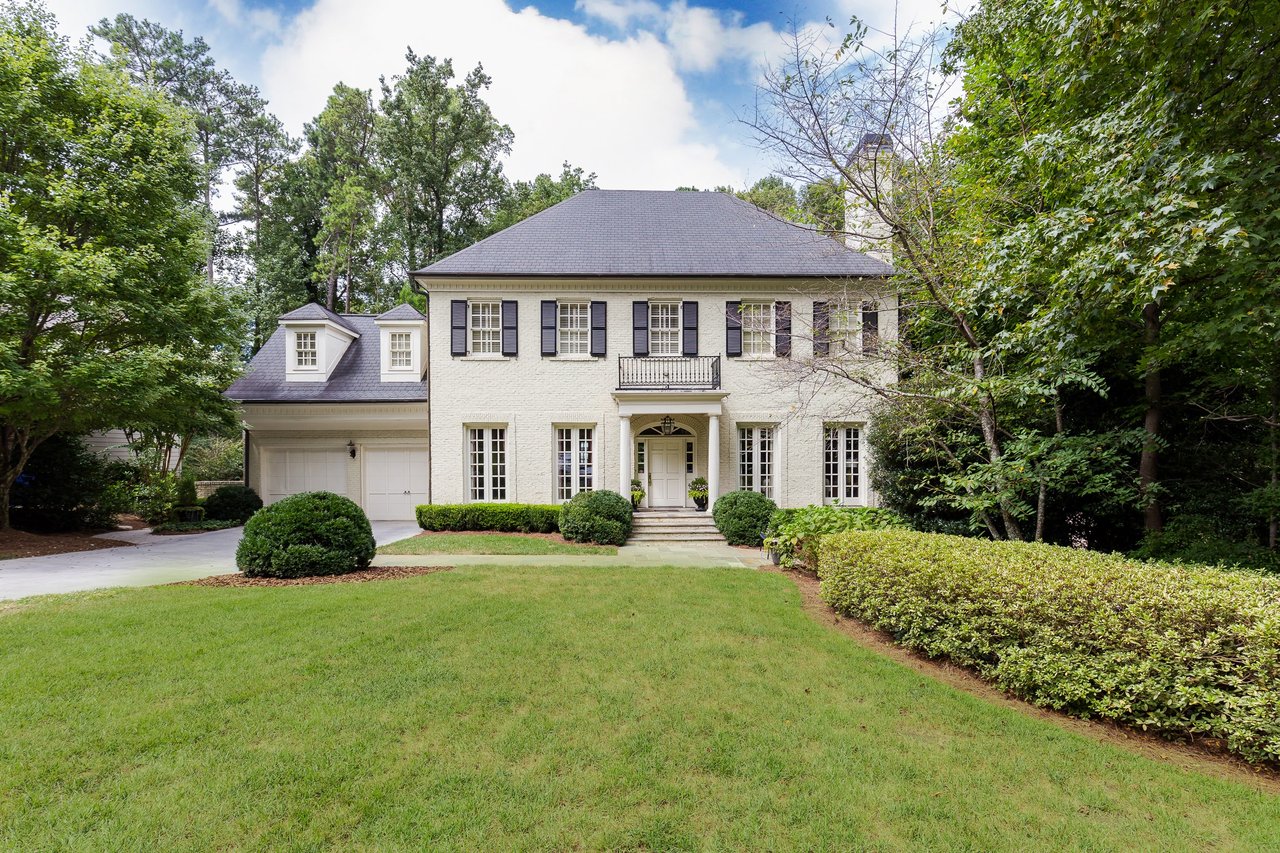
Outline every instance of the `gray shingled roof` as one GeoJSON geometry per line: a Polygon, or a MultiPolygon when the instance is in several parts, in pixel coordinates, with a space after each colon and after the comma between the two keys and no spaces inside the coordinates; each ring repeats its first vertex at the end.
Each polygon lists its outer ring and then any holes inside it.
{"type": "Polygon", "coordinates": [[[893,273],[891,266],[847,248],[843,243],[807,228],[784,222],[727,193],[707,192],[587,190],[413,274],[428,277],[461,276],[627,276],[821,277],[882,276],[893,273]]]}
{"type": "Polygon", "coordinates": [[[403,303],[378,316],[374,319],[380,320],[399,321],[408,320],[425,321],[425,316],[412,306],[406,303],[403,303]]]}
{"type": "Polygon", "coordinates": [[[224,392],[226,397],[239,402],[315,402],[319,403],[428,401],[428,386],[426,381],[383,383],[380,379],[381,372],[380,335],[373,315],[333,314],[346,326],[361,335],[352,341],[327,382],[285,382],[285,330],[278,328],[252,360],[245,374],[224,392]]]}
{"type": "Polygon", "coordinates": [[[358,330],[341,315],[336,313],[317,303],[309,303],[281,316],[280,320],[329,320],[354,333],[360,334],[358,330]]]}

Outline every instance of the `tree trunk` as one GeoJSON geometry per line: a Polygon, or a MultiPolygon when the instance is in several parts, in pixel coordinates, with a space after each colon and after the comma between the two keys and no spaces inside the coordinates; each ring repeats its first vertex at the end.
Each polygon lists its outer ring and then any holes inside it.
{"type": "Polygon", "coordinates": [[[1144,426],[1145,436],[1139,463],[1139,489],[1144,501],[1144,528],[1149,533],[1160,532],[1163,527],[1161,508],[1156,490],[1158,486],[1158,450],[1162,409],[1161,369],[1153,362],[1153,350],[1159,341],[1161,327],[1160,304],[1153,302],[1145,305],[1143,309],[1145,349],[1148,361],[1144,376],[1144,391],[1145,403],[1144,426]]]}
{"type": "MultiPolygon", "coordinates": [[[[1273,376],[1271,389],[1270,414],[1268,429],[1270,448],[1270,484],[1273,492],[1280,487],[1280,385],[1280,372],[1273,376]]],[[[1268,548],[1273,551],[1277,550],[1280,537],[1280,519],[1273,507],[1268,514],[1268,548]]],[[[1275,499],[1273,494],[1272,508],[1275,499]]]]}
{"type": "MultiPolygon", "coordinates": [[[[994,466],[1002,461],[1002,455],[993,400],[984,390],[980,396],[978,411],[978,419],[990,463],[994,466]]],[[[1022,542],[1025,538],[1006,498],[1000,496],[999,501],[1000,511],[1006,538],[1022,542]]],[[[985,377],[985,365],[980,354],[973,355],[974,377],[980,384],[985,377]]],[[[997,476],[997,488],[1004,492],[1005,485],[1003,477],[997,476]]]]}
{"type": "Polygon", "coordinates": [[[336,264],[332,267],[328,277],[327,288],[327,297],[326,306],[331,311],[336,310],[337,266],[336,264]]]}
{"type": "Polygon", "coordinates": [[[1043,542],[1043,538],[1045,522],[1045,516],[1047,508],[1047,486],[1042,480],[1039,485],[1036,514],[1035,529],[1034,537],[1036,542],[1043,542]]]}

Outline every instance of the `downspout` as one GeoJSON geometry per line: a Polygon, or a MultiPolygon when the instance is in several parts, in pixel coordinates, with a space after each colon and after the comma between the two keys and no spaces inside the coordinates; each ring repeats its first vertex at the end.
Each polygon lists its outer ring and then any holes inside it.
{"type": "Polygon", "coordinates": [[[427,501],[429,505],[434,503],[433,498],[434,479],[433,474],[435,452],[433,447],[435,434],[435,428],[433,423],[434,407],[431,400],[432,374],[430,311],[430,299],[429,294],[420,284],[417,279],[411,276],[410,281],[411,289],[424,296],[426,303],[424,314],[428,321],[428,329],[424,337],[424,356],[426,360],[428,392],[428,413],[427,417],[428,435],[428,482],[427,501]]]}

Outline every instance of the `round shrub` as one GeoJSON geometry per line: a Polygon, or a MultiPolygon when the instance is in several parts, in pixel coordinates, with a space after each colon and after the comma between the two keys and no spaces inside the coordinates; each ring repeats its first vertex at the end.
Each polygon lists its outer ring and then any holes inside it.
{"type": "Polygon", "coordinates": [[[716,527],[730,545],[759,545],[769,525],[771,516],[777,508],[774,502],[760,493],[748,490],[737,490],[725,494],[716,500],[712,513],[716,527]]]}
{"type": "Polygon", "coordinates": [[[244,522],[263,506],[262,500],[253,489],[240,485],[227,485],[219,488],[206,499],[204,505],[206,519],[212,520],[244,522]]]}
{"type": "Polygon", "coordinates": [[[290,496],[260,510],[249,519],[236,553],[236,564],[246,576],[292,578],[319,575],[343,574],[367,568],[376,550],[370,524],[363,511],[351,499],[327,492],[311,492],[290,496]]]}
{"type": "Polygon", "coordinates": [[[613,491],[601,490],[579,493],[561,507],[559,521],[560,532],[567,539],[574,541],[616,545],[624,544],[631,531],[633,518],[631,502],[613,491]]]}

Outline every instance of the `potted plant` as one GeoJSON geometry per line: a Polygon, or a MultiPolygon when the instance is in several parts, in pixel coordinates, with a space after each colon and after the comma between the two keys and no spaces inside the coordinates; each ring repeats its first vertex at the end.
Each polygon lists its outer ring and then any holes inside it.
{"type": "Polygon", "coordinates": [[[696,477],[689,483],[688,496],[694,501],[698,511],[706,511],[708,503],[709,491],[707,480],[703,477],[696,477]]]}
{"type": "Polygon", "coordinates": [[[644,499],[646,493],[641,484],[641,479],[631,479],[631,500],[633,509],[638,509],[642,500],[644,499]]]}
{"type": "Polygon", "coordinates": [[[190,475],[185,475],[179,482],[177,490],[176,503],[174,510],[177,522],[197,522],[203,519],[204,509],[197,505],[197,493],[194,478],[190,475]]]}
{"type": "Polygon", "coordinates": [[[763,540],[762,545],[766,553],[768,558],[774,566],[780,566],[781,560],[781,555],[777,538],[773,536],[766,536],[763,540]]]}

